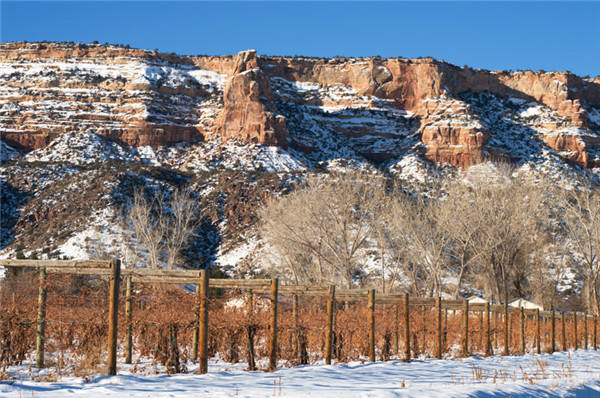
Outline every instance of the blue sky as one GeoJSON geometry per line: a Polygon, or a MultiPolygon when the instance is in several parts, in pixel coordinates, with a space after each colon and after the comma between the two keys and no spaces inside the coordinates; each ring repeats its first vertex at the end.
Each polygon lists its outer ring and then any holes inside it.
{"type": "Polygon", "coordinates": [[[253,47],[260,53],[273,55],[350,56],[418,57],[430,56],[460,65],[492,69],[570,70],[581,75],[600,75],[600,2],[585,3],[499,2],[314,2],[92,2],[13,2],[1,0],[1,41],[28,41],[51,40],[86,42],[95,41],[128,44],[135,47],[187,54],[230,54],[253,47]]]}

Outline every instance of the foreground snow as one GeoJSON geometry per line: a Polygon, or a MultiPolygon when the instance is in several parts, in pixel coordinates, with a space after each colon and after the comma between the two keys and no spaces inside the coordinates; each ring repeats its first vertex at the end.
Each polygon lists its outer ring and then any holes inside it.
{"type": "MultiPolygon", "coordinates": [[[[51,383],[29,381],[24,368],[12,368],[7,372],[17,376],[17,380],[0,382],[0,397],[100,397],[270,397],[274,396],[297,397],[437,397],[462,396],[477,397],[500,396],[523,397],[583,397],[600,396],[600,352],[579,350],[574,352],[504,357],[414,361],[410,363],[395,361],[371,363],[356,362],[329,366],[317,365],[281,369],[273,373],[243,371],[244,364],[232,365],[218,361],[209,364],[209,374],[201,376],[192,373],[175,375],[144,375],[123,370],[116,377],[94,376],[85,381],[81,378],[65,377],[61,381],[51,383]]],[[[190,366],[190,372],[197,370],[190,366]]]]}

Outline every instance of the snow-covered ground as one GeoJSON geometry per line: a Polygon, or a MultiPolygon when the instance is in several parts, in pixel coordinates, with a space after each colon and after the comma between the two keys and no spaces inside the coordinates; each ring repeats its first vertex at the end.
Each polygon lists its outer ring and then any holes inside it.
{"type": "Polygon", "coordinates": [[[408,363],[397,361],[366,363],[357,362],[327,366],[318,365],[284,368],[272,373],[243,371],[244,364],[232,365],[218,361],[210,362],[208,375],[193,374],[197,367],[189,366],[189,373],[175,375],[134,373],[120,369],[118,377],[94,376],[86,378],[65,377],[55,382],[31,382],[25,367],[19,368],[23,373],[18,375],[17,369],[9,369],[8,373],[17,374],[17,381],[0,381],[0,397],[145,397],[345,397],[501,397],[587,397],[600,396],[600,352],[580,350],[550,354],[502,357],[437,360],[418,360],[408,363]]]}

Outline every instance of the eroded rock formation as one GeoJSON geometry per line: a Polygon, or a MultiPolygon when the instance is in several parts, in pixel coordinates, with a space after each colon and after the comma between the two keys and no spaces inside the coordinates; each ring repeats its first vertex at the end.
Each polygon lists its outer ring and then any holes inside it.
{"type": "Polygon", "coordinates": [[[220,134],[225,140],[234,139],[244,142],[278,146],[284,148],[288,147],[285,117],[278,114],[273,102],[273,95],[270,83],[268,78],[258,65],[255,50],[250,50],[238,54],[232,76],[226,83],[223,96],[224,107],[218,119],[217,127],[220,134]]]}
{"type": "Polygon", "coordinates": [[[132,146],[163,146],[175,143],[217,139],[293,148],[312,156],[320,153],[344,154],[344,146],[374,161],[390,160],[408,150],[420,151],[433,160],[464,167],[495,156],[513,160],[535,153],[537,142],[553,150],[561,157],[586,167],[600,166],[600,78],[582,78],[567,72],[495,72],[459,67],[432,59],[374,58],[355,59],[337,58],[263,57],[250,50],[234,56],[182,56],[97,44],[37,43],[2,43],[0,47],[0,134],[5,142],[26,151],[41,147],[63,132],[94,131],[113,140],[132,146]],[[523,140],[530,140],[529,150],[522,149],[523,140]]]}

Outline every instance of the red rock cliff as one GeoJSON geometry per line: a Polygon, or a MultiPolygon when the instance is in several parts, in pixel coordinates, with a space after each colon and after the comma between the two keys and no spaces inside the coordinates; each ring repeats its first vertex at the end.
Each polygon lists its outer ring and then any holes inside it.
{"type": "Polygon", "coordinates": [[[243,142],[258,143],[266,145],[273,145],[288,148],[285,117],[277,114],[273,101],[273,95],[270,83],[267,77],[258,65],[255,51],[251,50],[239,53],[231,77],[226,83],[223,96],[224,107],[218,119],[217,126],[221,136],[226,140],[235,139],[243,142]]]}
{"type": "Polygon", "coordinates": [[[464,167],[492,156],[515,158],[508,148],[495,148],[497,130],[480,115],[482,108],[470,106],[462,98],[465,93],[490,94],[502,102],[513,118],[512,123],[526,129],[566,159],[588,167],[598,164],[598,119],[589,120],[600,107],[600,79],[585,79],[566,72],[493,72],[459,67],[429,58],[420,59],[263,57],[250,50],[234,56],[181,56],[113,46],[54,43],[2,43],[0,47],[0,76],[1,84],[0,135],[9,144],[28,150],[43,146],[60,133],[92,130],[127,145],[168,145],[182,141],[192,142],[216,138],[284,147],[293,144],[294,148],[310,152],[319,147],[317,142],[302,138],[302,129],[316,127],[340,134],[365,147],[361,152],[370,158],[384,160],[414,145],[400,140],[415,134],[399,134],[400,130],[417,128],[426,155],[433,160],[464,167]],[[407,124],[396,115],[389,125],[384,125],[386,109],[408,112],[407,124]],[[376,122],[350,117],[344,110],[376,115],[376,122]],[[324,110],[321,116],[311,115],[304,104],[324,110]],[[544,108],[536,114],[523,109],[538,106],[544,108]],[[520,104],[516,111],[507,101],[520,104]]]}

